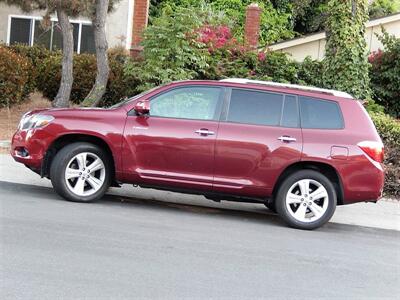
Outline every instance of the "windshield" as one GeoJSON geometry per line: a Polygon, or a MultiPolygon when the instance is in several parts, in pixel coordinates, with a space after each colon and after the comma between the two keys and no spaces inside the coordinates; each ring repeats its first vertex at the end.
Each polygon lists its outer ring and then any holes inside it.
{"type": "Polygon", "coordinates": [[[109,107],[110,109],[117,108],[118,108],[128,103],[148,94],[159,88],[159,86],[146,91],[129,98],[125,98],[125,99],[109,107]]]}

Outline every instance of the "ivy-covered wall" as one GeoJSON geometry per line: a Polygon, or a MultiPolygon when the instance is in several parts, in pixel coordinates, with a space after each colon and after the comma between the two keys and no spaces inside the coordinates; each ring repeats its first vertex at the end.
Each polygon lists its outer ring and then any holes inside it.
{"type": "Polygon", "coordinates": [[[327,41],[325,58],[323,62],[324,67],[323,82],[326,87],[346,91],[360,99],[366,99],[370,97],[367,54],[366,42],[364,38],[365,30],[365,24],[368,19],[368,0],[330,0],[328,4],[329,8],[329,14],[326,25],[327,41]]]}

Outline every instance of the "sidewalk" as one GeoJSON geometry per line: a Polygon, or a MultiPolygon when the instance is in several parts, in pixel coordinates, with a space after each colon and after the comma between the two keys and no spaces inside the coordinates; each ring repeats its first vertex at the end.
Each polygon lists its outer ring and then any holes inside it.
{"type": "MultiPolygon", "coordinates": [[[[384,199],[374,203],[359,203],[351,205],[339,206],[330,222],[337,223],[395,230],[400,231],[400,201],[384,199]]],[[[183,204],[191,204],[205,207],[226,208],[241,210],[251,211],[259,213],[260,212],[268,211],[264,206],[255,204],[236,203],[224,201],[217,203],[205,199],[202,196],[190,195],[147,189],[135,188],[127,184],[120,188],[111,188],[109,193],[120,196],[126,196],[144,199],[156,199],[160,201],[183,204]]],[[[25,184],[51,187],[51,183],[48,179],[42,178],[38,175],[34,173],[21,164],[14,162],[10,155],[0,154],[0,181],[4,181],[25,184]]]]}

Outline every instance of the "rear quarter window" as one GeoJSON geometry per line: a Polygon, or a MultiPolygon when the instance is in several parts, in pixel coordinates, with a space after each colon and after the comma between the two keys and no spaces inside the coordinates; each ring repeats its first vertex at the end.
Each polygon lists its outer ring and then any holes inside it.
{"type": "Polygon", "coordinates": [[[325,100],[314,98],[309,97],[299,96],[300,109],[301,121],[301,128],[312,129],[344,129],[344,124],[342,114],[339,105],[334,101],[325,100]]]}

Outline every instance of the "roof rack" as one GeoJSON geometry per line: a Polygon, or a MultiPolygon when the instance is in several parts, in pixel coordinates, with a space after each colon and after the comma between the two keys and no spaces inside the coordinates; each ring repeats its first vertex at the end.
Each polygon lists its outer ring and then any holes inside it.
{"type": "Polygon", "coordinates": [[[319,88],[316,87],[304,86],[294,84],[290,84],[280,83],[268,81],[253,80],[242,78],[226,78],[228,79],[223,79],[219,81],[222,82],[236,83],[247,84],[257,84],[270,86],[275,87],[283,87],[307,91],[318,92],[333,95],[339,97],[353,99],[355,98],[349,94],[345,92],[335,90],[319,88]]]}

